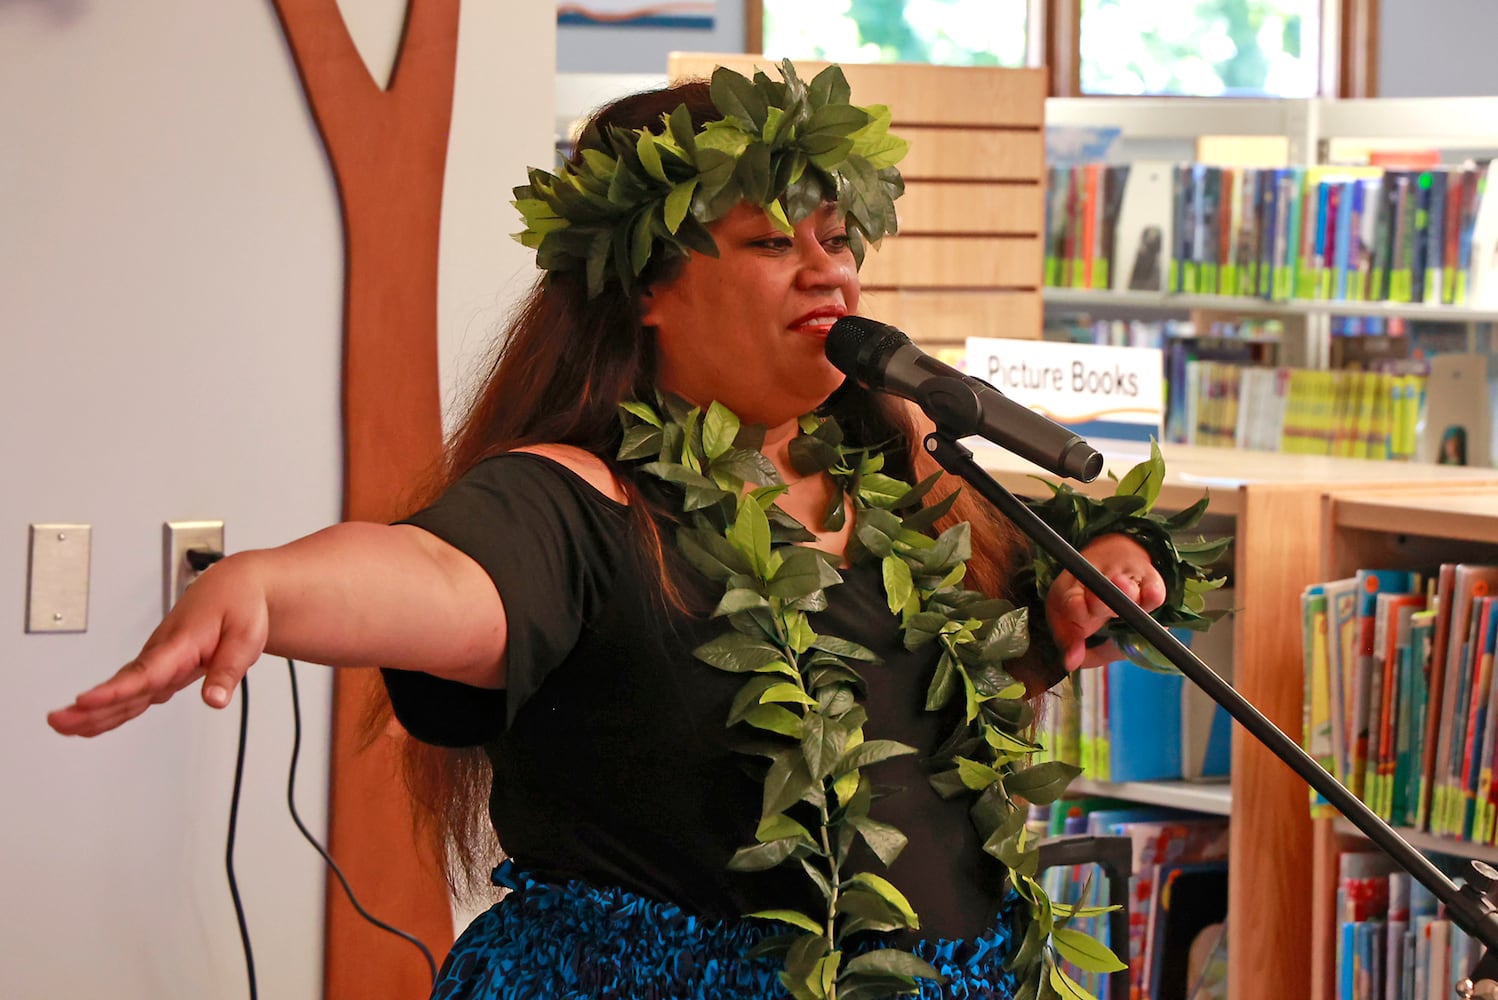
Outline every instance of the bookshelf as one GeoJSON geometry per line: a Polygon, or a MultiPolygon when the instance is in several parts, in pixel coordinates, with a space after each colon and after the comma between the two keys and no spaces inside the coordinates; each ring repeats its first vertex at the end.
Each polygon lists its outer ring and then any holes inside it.
{"type": "MultiPolygon", "coordinates": [[[[1369,150],[1424,148],[1446,151],[1452,159],[1498,151],[1498,97],[1465,98],[1252,100],[1228,101],[1128,98],[1106,101],[1051,98],[1046,105],[1047,125],[1117,129],[1120,134],[1110,162],[1156,161],[1209,162],[1214,155],[1206,149],[1240,140],[1277,140],[1277,164],[1326,165],[1352,162],[1369,150]]],[[[1466,326],[1468,352],[1480,350],[1479,328],[1498,324],[1498,310],[1491,302],[1477,307],[1295,299],[1279,302],[1219,295],[1201,296],[1047,288],[1042,295],[1048,307],[1091,308],[1106,316],[1109,310],[1158,310],[1163,315],[1209,312],[1214,320],[1232,316],[1285,318],[1291,356],[1303,367],[1326,368],[1330,365],[1332,317],[1394,318],[1466,326]]]]}
{"type": "MultiPolygon", "coordinates": [[[[1322,501],[1322,580],[1347,576],[1360,567],[1426,568],[1444,561],[1498,561],[1498,481],[1443,482],[1427,480],[1402,487],[1329,492],[1322,501]]],[[[1313,963],[1312,1000],[1334,999],[1335,903],[1338,852],[1368,842],[1354,826],[1339,818],[1314,820],[1313,911],[1313,963]]],[[[1498,863],[1498,848],[1470,843],[1399,827],[1400,834],[1420,850],[1498,863]]]]}
{"type": "MultiPolygon", "coordinates": [[[[1236,690],[1293,739],[1301,732],[1304,687],[1298,620],[1300,591],[1323,577],[1329,552],[1370,520],[1382,537],[1406,528],[1412,523],[1408,510],[1403,515],[1383,511],[1371,498],[1368,506],[1344,508],[1332,539],[1323,498],[1333,491],[1351,506],[1362,494],[1415,493],[1429,501],[1429,512],[1445,502],[1443,522],[1452,533],[1466,528],[1462,498],[1475,499],[1490,490],[1498,497],[1494,472],[1471,469],[1307,455],[1243,452],[1202,446],[1162,445],[1168,475],[1156,505],[1165,511],[1194,503],[1207,488],[1213,499],[1203,532],[1229,530],[1235,535],[1229,568],[1239,609],[1234,630],[1234,681],[1236,690]],[[1458,499],[1439,501],[1436,498],[1454,492],[1458,499]]],[[[1234,725],[1231,781],[1227,787],[1205,783],[1189,791],[1179,787],[1185,783],[1079,784],[1078,790],[1160,805],[1176,805],[1230,816],[1229,912],[1230,996],[1303,997],[1312,994],[1313,930],[1319,934],[1329,921],[1329,901],[1313,895],[1308,875],[1325,872],[1321,855],[1337,835],[1330,825],[1314,829],[1309,815],[1309,787],[1285,765],[1234,725]],[[1314,920],[1324,901],[1328,920],[1314,920]],[[1171,799],[1178,794],[1192,796],[1194,804],[1171,799]]],[[[1040,469],[989,444],[971,443],[977,461],[1010,491],[1031,492],[1040,469]]],[[[1143,445],[1093,441],[1105,456],[1105,474],[1093,483],[1076,487],[1096,495],[1110,495],[1114,486],[1106,474],[1121,476],[1147,453],[1143,445]]],[[[1498,554],[1498,498],[1489,501],[1492,517],[1483,523],[1498,554]]],[[[1368,542],[1355,558],[1387,557],[1382,546],[1368,542]]]]}

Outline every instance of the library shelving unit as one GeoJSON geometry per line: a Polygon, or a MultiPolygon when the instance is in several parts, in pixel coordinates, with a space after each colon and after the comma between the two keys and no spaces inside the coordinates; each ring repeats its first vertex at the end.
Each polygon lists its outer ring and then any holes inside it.
{"type": "MultiPolygon", "coordinates": [[[[1433,148],[1461,155],[1498,152],[1498,97],[1459,98],[1283,99],[1222,100],[1138,98],[1109,99],[1053,98],[1046,100],[1046,124],[1119,128],[1118,162],[1151,158],[1194,162],[1201,137],[1282,140],[1282,165],[1348,162],[1360,149],[1433,148]]],[[[1481,329],[1498,323],[1498,308],[1295,299],[1276,301],[1248,297],[1048,288],[1042,294],[1048,306],[1163,315],[1205,314],[1210,317],[1275,317],[1286,321],[1286,361],[1300,366],[1326,368],[1330,357],[1330,318],[1336,316],[1399,318],[1465,325],[1469,352],[1479,350],[1481,329]]]]}
{"type": "MultiPolygon", "coordinates": [[[[1234,534],[1227,567],[1235,590],[1233,677],[1235,689],[1297,742],[1301,733],[1304,681],[1298,625],[1300,592],[1309,584],[1326,578],[1327,551],[1338,548],[1354,523],[1340,523],[1333,533],[1323,512],[1324,497],[1333,491],[1347,504],[1364,492],[1377,496],[1395,488],[1434,500],[1448,491],[1479,496],[1483,487],[1498,498],[1498,475],[1494,471],[1304,455],[1285,455],[1196,446],[1165,445],[1167,478],[1156,505],[1164,511],[1188,506],[1209,489],[1213,502],[1201,530],[1234,534]]],[[[1307,784],[1235,724],[1230,787],[1177,782],[1113,784],[1082,782],[1078,790],[1230,816],[1229,911],[1229,992],[1238,997],[1304,997],[1310,995],[1313,970],[1312,930],[1325,930],[1312,916],[1313,835],[1307,784]]],[[[972,444],[979,462],[1012,493],[1035,493],[1042,470],[991,445],[972,444]]],[[[1094,441],[1104,453],[1106,472],[1120,477],[1148,453],[1143,444],[1094,441]]],[[[1114,485],[1106,474],[1092,484],[1073,486],[1094,495],[1110,495],[1114,485]]],[[[1492,499],[1487,530],[1498,555],[1498,499],[1492,499]]]]}
{"type": "MultiPolygon", "coordinates": [[[[1458,484],[1419,480],[1397,488],[1329,492],[1322,502],[1322,580],[1351,576],[1358,568],[1381,567],[1431,569],[1442,562],[1498,561],[1498,481],[1470,481],[1458,484]]],[[[1314,820],[1313,913],[1313,1000],[1334,999],[1335,909],[1338,852],[1367,841],[1346,819],[1314,820]]],[[[1420,850],[1498,863],[1498,849],[1400,828],[1399,833],[1420,850]]]]}

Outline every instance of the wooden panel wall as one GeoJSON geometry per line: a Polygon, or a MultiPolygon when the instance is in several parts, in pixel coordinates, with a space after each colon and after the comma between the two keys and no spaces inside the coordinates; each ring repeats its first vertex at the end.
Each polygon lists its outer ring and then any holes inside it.
{"type": "MultiPolygon", "coordinates": [[[[1042,331],[1042,235],[1044,224],[1044,109],[1046,78],[1044,70],[895,64],[843,64],[856,104],[890,106],[894,132],[912,144],[900,167],[908,188],[897,204],[901,230],[868,255],[863,268],[863,313],[900,327],[928,349],[957,352],[968,335],[1038,339],[1042,331]]],[[[772,60],[753,55],[677,53],[670,58],[670,78],[707,77],[720,64],[750,76],[757,67],[778,79],[772,60]]],[[[798,72],[807,80],[827,64],[797,61],[798,72]]]]}
{"type": "MultiPolygon", "coordinates": [[[[336,177],[345,236],[345,306],[343,342],[344,520],[386,521],[409,510],[408,489],[427,475],[442,453],[437,331],[438,239],[458,36],[458,3],[439,0],[413,0],[409,7],[392,84],[385,90],[371,77],[333,0],[275,0],[275,8],[336,177]]],[[[402,731],[393,724],[387,736],[367,741],[362,731],[370,700],[384,695],[374,670],[341,670],[334,677],[328,847],[370,913],[422,939],[439,961],[453,941],[452,917],[438,844],[413,836],[413,805],[400,777],[402,731]]],[[[401,1000],[429,994],[432,979],[419,952],[360,917],[331,873],[327,879],[324,996],[330,999],[401,1000]]]]}

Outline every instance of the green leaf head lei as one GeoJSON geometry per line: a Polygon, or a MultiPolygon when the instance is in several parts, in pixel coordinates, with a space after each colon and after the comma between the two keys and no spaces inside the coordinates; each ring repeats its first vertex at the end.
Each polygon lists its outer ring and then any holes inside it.
{"type": "Polygon", "coordinates": [[[526,225],[516,238],[537,253],[537,266],[548,271],[584,270],[590,299],[612,280],[629,293],[649,262],[697,252],[717,256],[717,249],[706,227],[742,202],[761,207],[785,233],[825,202],[833,199],[844,214],[854,255],[861,265],[866,244],[898,231],[893,200],[903,192],[903,182],[895,166],[907,150],[907,142],[889,134],[890,113],[884,106],[852,106],[849,87],[839,66],[827,66],[807,85],[788,60],[780,63],[781,82],[757,71],[752,80],[721,66],[713,72],[708,93],[720,118],[698,128],[685,103],[662,117],[660,129],[590,126],[579,139],[577,155],[552,173],[531,167],[528,184],[514,188],[515,204],[526,225]]]}

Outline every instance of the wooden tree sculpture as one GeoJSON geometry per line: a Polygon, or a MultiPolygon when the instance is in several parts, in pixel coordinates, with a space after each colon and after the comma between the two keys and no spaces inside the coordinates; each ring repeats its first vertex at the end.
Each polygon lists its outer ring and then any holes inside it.
{"type": "MultiPolygon", "coordinates": [[[[442,447],[437,335],[438,237],[457,49],[459,0],[411,0],[389,88],[375,82],[352,40],[335,0],[272,0],[330,159],[340,198],[346,259],[343,367],[344,519],[385,521],[397,515],[407,490],[433,467],[442,447]]],[[[410,803],[399,778],[396,739],[381,739],[361,751],[359,723],[379,681],[374,671],[338,671],[335,676],[329,846],[370,913],[421,938],[439,958],[453,942],[451,913],[435,845],[413,843],[410,803]]],[[[431,987],[419,952],[361,920],[331,877],[328,881],[324,995],[329,998],[425,997],[431,987]]]]}

